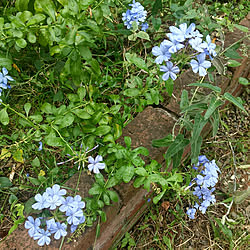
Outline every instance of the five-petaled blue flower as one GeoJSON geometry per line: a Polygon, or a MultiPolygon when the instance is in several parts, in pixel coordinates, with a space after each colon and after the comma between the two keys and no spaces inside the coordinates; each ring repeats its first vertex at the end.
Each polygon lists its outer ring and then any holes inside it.
{"type": "Polygon", "coordinates": [[[177,66],[173,66],[173,63],[169,61],[167,63],[166,61],[166,66],[162,66],[160,67],[160,71],[165,72],[165,74],[163,74],[162,79],[165,81],[169,79],[169,77],[173,80],[175,80],[177,78],[176,74],[179,73],[180,70],[179,69],[177,66]]]}
{"type": "Polygon", "coordinates": [[[88,166],[89,171],[93,171],[96,174],[100,173],[99,169],[104,169],[105,167],[105,163],[100,163],[102,160],[103,162],[103,160],[102,156],[98,155],[97,155],[95,159],[94,158],[90,156],[88,157],[88,161],[90,164],[88,166]]]}
{"type": "Polygon", "coordinates": [[[44,244],[49,245],[51,241],[50,237],[48,237],[52,235],[51,234],[47,229],[46,231],[43,229],[39,229],[34,235],[34,237],[33,235],[34,240],[38,240],[38,244],[39,246],[43,246],[44,244]]]}
{"type": "Polygon", "coordinates": [[[155,63],[160,64],[164,63],[162,62],[164,61],[168,61],[170,59],[171,55],[171,53],[169,51],[169,47],[167,46],[166,45],[164,41],[160,44],[160,47],[156,46],[152,48],[152,54],[155,56],[157,56],[156,60],[155,58],[155,63]]]}
{"type": "Polygon", "coordinates": [[[8,80],[10,81],[14,81],[14,79],[10,76],[6,75],[8,74],[8,70],[7,69],[3,67],[2,70],[2,72],[0,72],[0,83],[2,83],[7,86],[8,80]]]}
{"type": "Polygon", "coordinates": [[[194,208],[189,208],[186,213],[190,219],[194,219],[195,217],[196,209],[194,208]]]}
{"type": "Polygon", "coordinates": [[[199,73],[200,76],[205,76],[207,73],[206,69],[211,67],[211,62],[206,60],[205,61],[206,54],[204,53],[200,53],[202,54],[197,55],[197,61],[193,59],[191,60],[190,64],[194,73],[200,72],[199,73]]]}
{"type": "Polygon", "coordinates": [[[34,236],[34,235],[37,231],[38,230],[41,223],[40,219],[38,218],[37,217],[34,221],[34,218],[32,216],[28,216],[27,221],[26,219],[24,227],[27,229],[29,229],[28,232],[31,238],[32,237],[34,236]]]}
{"type": "Polygon", "coordinates": [[[37,202],[32,205],[32,208],[36,210],[41,210],[45,208],[44,205],[48,197],[48,194],[47,193],[43,193],[43,195],[39,194],[35,195],[35,197],[34,197],[37,202]]]}

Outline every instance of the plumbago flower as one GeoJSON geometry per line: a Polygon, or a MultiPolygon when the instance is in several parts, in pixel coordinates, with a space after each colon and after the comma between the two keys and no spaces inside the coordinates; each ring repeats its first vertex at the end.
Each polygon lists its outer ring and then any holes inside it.
{"type": "Polygon", "coordinates": [[[196,211],[199,210],[204,214],[210,205],[215,203],[216,201],[215,196],[212,194],[215,190],[214,186],[215,186],[218,181],[218,173],[220,173],[221,172],[218,166],[216,165],[215,160],[209,161],[206,156],[203,155],[198,157],[198,163],[196,166],[200,168],[200,174],[197,175],[195,179],[197,185],[194,189],[193,193],[198,199],[200,201],[195,204],[194,208],[188,208],[186,213],[190,219],[194,219],[196,211]]]}
{"type": "Polygon", "coordinates": [[[171,58],[176,59],[176,62],[171,62],[171,68],[174,68],[176,72],[172,72],[173,74],[171,75],[171,70],[164,68],[160,67],[160,71],[169,72],[169,74],[163,74],[162,79],[166,82],[170,77],[173,81],[177,78],[176,74],[180,71],[177,65],[181,62],[183,57],[184,53],[189,56],[185,56],[186,63],[191,66],[194,73],[197,73],[201,76],[205,76],[207,73],[207,69],[211,67],[211,62],[205,59],[208,57],[211,61],[215,55],[216,57],[216,50],[215,52],[216,45],[212,41],[209,35],[206,36],[206,41],[202,40],[203,36],[199,31],[195,29],[195,24],[191,23],[188,27],[187,23],[183,23],[178,26],[180,27],[171,26],[169,27],[170,33],[166,34],[169,40],[165,40],[161,42],[160,46],[154,46],[152,49],[152,54],[157,57],[155,63],[159,64],[163,64],[163,62],[167,62],[167,68],[171,58]],[[172,55],[177,54],[174,56],[172,55]]]}
{"type": "Polygon", "coordinates": [[[79,225],[85,222],[85,217],[83,212],[83,208],[85,208],[85,202],[83,202],[80,195],[76,195],[75,197],[69,196],[65,198],[66,193],[67,193],[65,189],[61,189],[59,185],[56,184],[51,187],[48,187],[43,194],[37,194],[35,197],[36,202],[32,206],[33,209],[40,210],[47,209],[50,215],[46,218],[42,217],[36,218],[35,219],[31,216],[28,217],[24,225],[26,229],[28,229],[29,236],[38,241],[38,246],[49,245],[51,241],[50,235],[54,234],[54,238],[57,240],[67,235],[67,224],[71,224],[71,232],[75,231],[79,225]]]}
{"type": "Polygon", "coordinates": [[[99,169],[104,169],[105,167],[105,163],[100,163],[102,160],[103,162],[103,160],[102,156],[98,155],[97,155],[95,159],[93,157],[89,156],[88,160],[90,164],[88,166],[89,171],[93,171],[96,174],[100,173],[99,169]]]}
{"type": "Polygon", "coordinates": [[[141,25],[141,29],[145,32],[148,28],[148,23],[146,22],[144,23],[145,19],[146,21],[147,11],[143,9],[145,8],[138,2],[135,2],[135,0],[133,0],[133,3],[128,5],[132,7],[131,10],[129,9],[124,13],[121,15],[123,16],[122,20],[124,21],[124,25],[127,26],[127,29],[131,29],[132,27],[132,23],[135,22],[136,22],[138,26],[141,25]]]}
{"type": "MultiPolygon", "coordinates": [[[[2,94],[3,89],[7,89],[8,87],[10,90],[11,86],[8,83],[8,81],[14,81],[14,79],[10,76],[8,75],[8,71],[7,69],[3,67],[2,70],[2,72],[0,72],[0,97],[2,94]]],[[[2,101],[2,100],[1,98],[0,101],[0,105],[2,101]]]]}

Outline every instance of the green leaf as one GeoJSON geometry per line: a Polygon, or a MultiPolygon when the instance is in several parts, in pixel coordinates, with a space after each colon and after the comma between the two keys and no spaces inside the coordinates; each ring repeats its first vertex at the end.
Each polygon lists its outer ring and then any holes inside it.
{"type": "Polygon", "coordinates": [[[199,153],[200,155],[200,151],[202,143],[202,137],[200,136],[198,136],[197,140],[193,141],[192,140],[191,147],[191,162],[195,164],[196,162],[197,164],[199,153]]]}
{"type": "Polygon", "coordinates": [[[41,22],[47,17],[43,14],[37,14],[33,16],[32,16],[26,24],[28,26],[30,26],[41,22]]]}
{"type": "Polygon", "coordinates": [[[36,178],[30,177],[29,176],[29,180],[33,185],[38,186],[42,183],[36,178]]]}
{"type": "Polygon", "coordinates": [[[0,188],[4,188],[12,186],[12,184],[8,178],[6,177],[0,177],[0,188]]]}
{"type": "Polygon", "coordinates": [[[180,109],[182,110],[188,107],[189,105],[188,95],[188,91],[184,89],[182,92],[180,105],[180,109]]]}
{"type": "Polygon", "coordinates": [[[165,154],[166,158],[171,158],[173,156],[189,144],[189,140],[184,138],[184,135],[181,134],[180,133],[170,145],[166,153],[165,154]]]}
{"type": "Polygon", "coordinates": [[[134,166],[130,165],[127,165],[126,167],[126,171],[124,171],[123,176],[123,180],[126,184],[127,183],[133,178],[135,170],[134,166]]]}
{"type": "Polygon", "coordinates": [[[125,96],[134,97],[139,95],[140,94],[140,90],[136,88],[128,88],[130,89],[126,89],[123,93],[125,96]]]}
{"type": "Polygon", "coordinates": [[[38,157],[35,157],[35,158],[31,163],[32,166],[37,168],[40,167],[40,161],[38,157]]]}
{"type": "Polygon", "coordinates": [[[41,107],[41,111],[44,113],[48,114],[52,114],[53,113],[52,110],[52,105],[49,103],[45,102],[41,107]]]}
{"type": "Polygon", "coordinates": [[[136,189],[137,188],[144,184],[144,181],[146,178],[142,176],[137,178],[136,178],[133,183],[133,185],[136,189]]]}
{"type": "Polygon", "coordinates": [[[214,97],[212,97],[208,108],[204,116],[205,121],[206,120],[214,113],[217,108],[221,106],[224,102],[219,99],[218,99],[214,97]]]}
{"type": "Polygon", "coordinates": [[[183,178],[181,174],[179,173],[174,173],[171,177],[167,178],[167,182],[178,182],[182,183],[183,182],[183,178]]]}
{"type": "Polygon", "coordinates": [[[187,85],[190,86],[195,86],[199,87],[208,88],[216,92],[216,93],[220,93],[221,92],[221,88],[208,83],[194,83],[187,85]]]}
{"type": "Polygon", "coordinates": [[[78,97],[79,95],[80,102],[83,101],[83,100],[86,95],[86,91],[85,87],[79,87],[77,91],[78,97]]]}
{"type": "Polygon", "coordinates": [[[161,12],[162,8],[162,0],[155,0],[152,10],[152,14],[155,16],[156,15],[160,12],[161,12]]]}
{"type": "Polygon", "coordinates": [[[73,123],[75,116],[71,113],[69,113],[63,116],[59,116],[59,118],[56,118],[55,123],[56,124],[58,124],[60,128],[70,127],[69,126],[73,123]]]}
{"type": "Polygon", "coordinates": [[[24,40],[26,39],[20,38],[16,40],[16,45],[21,48],[25,48],[27,46],[27,42],[24,40]]]}
{"type": "Polygon", "coordinates": [[[219,56],[216,56],[212,61],[212,63],[216,68],[219,73],[219,74],[224,75],[226,74],[226,68],[221,60],[219,56]]]}
{"type": "Polygon", "coordinates": [[[145,176],[143,177],[148,176],[148,174],[146,170],[142,167],[139,167],[135,169],[135,173],[140,176],[145,176]]]}
{"type": "Polygon", "coordinates": [[[110,188],[117,185],[119,182],[119,180],[114,176],[112,177],[108,180],[107,186],[106,184],[106,188],[110,188]]]}
{"type": "Polygon", "coordinates": [[[18,162],[23,163],[24,163],[23,156],[23,150],[21,149],[17,149],[13,155],[13,159],[18,162]]]}
{"type": "Polygon", "coordinates": [[[149,154],[149,152],[147,148],[143,147],[138,147],[134,149],[133,152],[137,154],[142,154],[140,155],[148,156],[149,154]]]}
{"type": "Polygon", "coordinates": [[[24,206],[24,210],[27,215],[28,215],[35,211],[32,207],[32,205],[36,202],[34,197],[31,198],[27,201],[25,202],[24,206]]]}
{"type": "Polygon", "coordinates": [[[104,193],[103,194],[103,200],[105,204],[106,205],[110,205],[110,199],[108,195],[104,193]]]}
{"type": "Polygon", "coordinates": [[[165,137],[161,139],[157,139],[152,141],[153,148],[154,147],[158,147],[156,148],[163,147],[167,147],[173,142],[173,138],[172,134],[170,134],[165,137]]]}
{"type": "Polygon", "coordinates": [[[45,13],[51,17],[54,22],[55,20],[55,6],[52,0],[36,0],[34,4],[34,8],[36,12],[40,13],[44,12],[45,13]]]}
{"type": "Polygon", "coordinates": [[[0,113],[0,122],[4,125],[8,125],[9,123],[9,117],[7,112],[7,108],[5,108],[1,110],[0,113]]]}
{"type": "Polygon", "coordinates": [[[231,93],[225,92],[227,93],[224,93],[223,97],[227,100],[231,102],[247,114],[248,114],[244,107],[235,97],[230,94],[231,93]]]}
{"type": "Polygon", "coordinates": [[[28,10],[28,8],[29,0],[16,0],[15,2],[15,6],[18,11],[23,11],[28,10]]]}
{"type": "Polygon", "coordinates": [[[248,28],[248,27],[237,24],[233,24],[234,26],[235,27],[240,30],[247,33],[249,29],[248,28]]]}
{"type": "Polygon", "coordinates": [[[138,35],[136,36],[142,39],[144,39],[150,41],[149,35],[145,32],[143,31],[138,32],[136,35],[138,35]]]}
{"type": "Polygon", "coordinates": [[[74,109],[72,112],[80,118],[83,119],[90,119],[91,117],[91,115],[87,112],[82,109],[74,109]]]}
{"type": "Polygon", "coordinates": [[[97,127],[96,131],[93,133],[98,136],[102,136],[110,132],[111,131],[111,127],[106,125],[102,125],[102,126],[97,127]]]}
{"type": "Polygon", "coordinates": [[[233,59],[242,59],[242,58],[239,54],[235,49],[231,48],[232,49],[229,49],[223,54],[227,57],[233,59]]]}
{"type": "Polygon", "coordinates": [[[107,192],[111,200],[115,202],[118,202],[119,198],[116,192],[111,190],[108,190],[107,192]]]}
{"type": "Polygon", "coordinates": [[[246,86],[250,84],[248,80],[247,79],[243,77],[239,77],[239,83],[246,86]]]}
{"type": "Polygon", "coordinates": [[[158,31],[162,23],[161,20],[161,19],[159,16],[158,18],[152,17],[152,23],[155,30],[158,31]]]}
{"type": "Polygon", "coordinates": [[[241,63],[237,61],[233,60],[229,60],[228,62],[228,66],[231,67],[237,67],[241,65],[241,63]]]}
{"type": "Polygon", "coordinates": [[[64,143],[60,137],[56,137],[55,133],[53,132],[52,132],[44,138],[47,145],[55,147],[59,147],[64,145],[64,143]]]}
{"type": "Polygon", "coordinates": [[[215,111],[210,118],[210,122],[212,123],[213,129],[213,137],[216,136],[217,133],[219,128],[220,122],[220,118],[219,111],[218,109],[216,110],[215,111]]]}
{"type": "Polygon", "coordinates": [[[95,183],[94,183],[93,187],[89,189],[89,194],[92,195],[98,195],[102,194],[103,190],[103,189],[99,184],[95,183]]]}
{"type": "Polygon", "coordinates": [[[31,104],[29,103],[25,103],[24,105],[24,109],[26,113],[26,115],[27,117],[31,108],[31,104]]]}
{"type": "Polygon", "coordinates": [[[0,57],[0,66],[7,68],[9,71],[12,67],[12,63],[13,63],[11,59],[3,57],[0,57]]]}
{"type": "Polygon", "coordinates": [[[242,191],[238,191],[234,192],[233,197],[235,203],[238,204],[242,203],[245,200],[249,197],[250,197],[250,189],[248,186],[248,188],[242,191]]]}
{"type": "Polygon", "coordinates": [[[166,190],[163,190],[163,191],[153,198],[153,203],[156,204],[160,201],[164,194],[165,194],[166,190]]]}
{"type": "Polygon", "coordinates": [[[138,55],[134,53],[135,54],[126,53],[125,56],[128,62],[135,64],[135,65],[141,69],[142,69],[148,72],[148,68],[144,60],[138,56],[138,55]]]}
{"type": "Polygon", "coordinates": [[[27,38],[30,43],[35,43],[36,41],[36,35],[35,37],[34,33],[29,32],[27,35],[27,38]]]}
{"type": "Polygon", "coordinates": [[[131,138],[127,136],[125,136],[124,139],[125,145],[126,143],[127,148],[130,148],[131,146],[131,138]]]}
{"type": "Polygon", "coordinates": [[[167,92],[171,98],[173,91],[174,87],[174,83],[172,79],[170,77],[165,83],[166,88],[167,92]]]}
{"type": "Polygon", "coordinates": [[[11,194],[9,198],[9,204],[13,204],[14,202],[18,200],[18,198],[13,194],[11,194]]]}

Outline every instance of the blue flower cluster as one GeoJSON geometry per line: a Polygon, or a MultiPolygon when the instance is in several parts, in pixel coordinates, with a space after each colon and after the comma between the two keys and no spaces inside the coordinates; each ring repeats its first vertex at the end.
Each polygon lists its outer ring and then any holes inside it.
{"type": "MultiPolygon", "coordinates": [[[[7,69],[3,67],[2,70],[2,72],[0,72],[0,96],[1,96],[3,89],[7,89],[8,87],[10,90],[11,86],[8,83],[8,81],[14,81],[14,79],[10,76],[8,75],[8,71],[7,69]]],[[[0,98],[0,105],[2,101],[0,98]]]]}
{"type": "Polygon", "coordinates": [[[197,196],[199,201],[199,205],[197,202],[194,207],[195,208],[189,208],[186,213],[190,219],[194,219],[196,211],[199,210],[204,214],[210,205],[215,203],[216,201],[215,196],[212,194],[215,189],[214,187],[218,181],[218,173],[220,173],[221,172],[218,166],[216,165],[215,160],[209,161],[206,156],[203,155],[198,157],[198,162],[197,167],[194,167],[195,169],[198,167],[201,168],[200,175],[199,173],[195,179],[197,186],[194,188],[193,195],[197,196]]]}
{"type": "Polygon", "coordinates": [[[163,64],[163,62],[166,62],[166,66],[161,66],[159,71],[165,72],[161,78],[165,81],[169,79],[169,76],[173,80],[177,79],[177,75],[180,71],[178,66],[169,61],[174,53],[178,53],[179,51],[183,49],[187,52],[191,52],[190,55],[190,64],[194,73],[199,73],[200,76],[205,76],[207,73],[207,69],[211,66],[211,62],[206,59],[207,55],[212,61],[212,57],[216,56],[215,48],[216,46],[211,40],[209,35],[206,36],[206,41],[202,40],[203,35],[197,30],[195,30],[195,24],[191,23],[188,27],[187,23],[181,23],[178,28],[174,26],[169,27],[171,33],[166,33],[169,40],[165,40],[158,46],[152,47],[152,54],[157,57],[154,62],[158,64],[163,64]]]}
{"type": "Polygon", "coordinates": [[[148,24],[147,22],[143,23],[146,19],[147,11],[143,9],[145,8],[138,2],[135,2],[135,0],[133,0],[133,3],[128,5],[132,7],[131,10],[129,9],[124,13],[121,15],[123,16],[122,20],[124,21],[124,25],[127,26],[127,29],[131,29],[132,25],[132,23],[135,21],[139,27],[140,24],[141,26],[141,30],[146,31],[148,28],[148,24]]]}
{"type": "Polygon", "coordinates": [[[49,245],[51,241],[50,237],[53,233],[56,240],[67,235],[67,224],[71,224],[71,234],[77,229],[78,225],[84,223],[85,217],[82,209],[86,206],[79,195],[74,196],[76,197],[69,196],[65,198],[66,193],[66,189],[61,189],[59,185],[55,184],[52,188],[48,187],[43,194],[38,194],[34,197],[36,201],[32,206],[33,209],[40,210],[47,209],[52,210],[56,210],[52,213],[55,217],[46,218],[40,217],[35,219],[31,216],[28,217],[25,223],[25,227],[28,231],[29,235],[35,240],[38,240],[38,245],[43,246],[44,244],[49,245]],[[63,218],[64,221],[58,221],[57,222],[58,218],[63,218]],[[62,213],[66,213],[66,217],[62,214],[62,213]],[[40,227],[42,224],[43,228],[40,227]]]}

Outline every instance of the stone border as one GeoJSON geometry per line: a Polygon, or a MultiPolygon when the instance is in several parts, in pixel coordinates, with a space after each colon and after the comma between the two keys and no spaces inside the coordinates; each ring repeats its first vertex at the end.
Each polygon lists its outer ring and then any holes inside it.
{"type": "MultiPolygon", "coordinates": [[[[119,201],[109,206],[104,208],[107,216],[107,221],[101,224],[101,231],[99,239],[95,239],[97,221],[92,228],[87,228],[82,236],[68,244],[64,243],[63,249],[82,249],[86,250],[91,249],[99,249],[103,250],[113,248],[132,227],[148,207],[147,197],[152,193],[140,188],[135,190],[132,182],[126,184],[122,184],[113,189],[119,194],[119,201]]],[[[175,98],[171,98],[170,103],[163,103],[161,108],[147,107],[143,112],[139,113],[135,119],[124,128],[123,133],[123,137],[118,140],[122,144],[124,136],[130,136],[132,140],[132,147],[145,146],[149,151],[149,156],[161,163],[164,161],[163,154],[167,148],[153,148],[151,144],[153,139],[159,139],[172,132],[172,128],[179,114],[179,103],[182,89],[192,90],[187,84],[195,81],[193,75],[188,70],[175,82],[174,93],[175,98]]],[[[27,250],[44,249],[51,249],[49,250],[59,249],[60,241],[53,240],[49,246],[39,247],[35,241],[29,237],[28,233],[24,226],[20,225],[17,230],[12,233],[9,237],[0,243],[0,249],[6,250],[23,249],[27,250]]],[[[231,79],[225,76],[218,76],[216,82],[218,82],[218,86],[222,88],[222,92],[230,92],[235,96],[239,96],[243,87],[237,83],[240,76],[245,77],[249,77],[250,66],[248,57],[244,57],[241,61],[241,65],[233,70],[233,75],[231,79]]],[[[83,197],[88,196],[88,191],[94,181],[89,175],[83,172],[79,186],[79,194],[83,197]]],[[[228,46],[240,38],[244,33],[236,29],[235,32],[228,33],[225,40],[228,46]]],[[[78,178],[78,174],[76,174],[65,184],[73,188],[78,178]]],[[[250,13],[240,24],[250,28],[250,13]]],[[[182,157],[183,159],[190,153],[190,149],[186,149],[182,157]]],[[[207,135],[211,129],[210,125],[206,130],[203,130],[203,135],[207,135]]]]}

